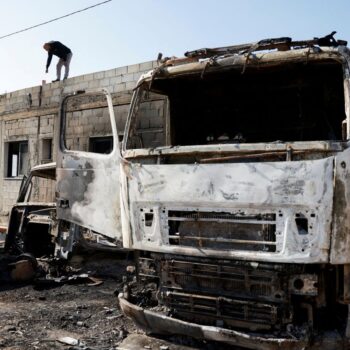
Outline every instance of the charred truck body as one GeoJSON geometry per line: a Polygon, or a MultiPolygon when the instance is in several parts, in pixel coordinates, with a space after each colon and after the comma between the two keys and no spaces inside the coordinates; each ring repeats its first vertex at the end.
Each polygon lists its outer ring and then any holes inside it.
{"type": "Polygon", "coordinates": [[[89,226],[101,231],[113,229],[114,221],[123,223],[117,226],[125,247],[139,251],[138,272],[140,282],[154,287],[154,296],[163,312],[143,309],[127,288],[119,298],[124,313],[133,318],[139,326],[157,333],[174,333],[226,342],[248,348],[262,349],[319,347],[341,348],[350,335],[349,313],[350,293],[350,195],[349,51],[344,43],[328,37],[295,43],[288,38],[266,40],[253,44],[188,52],[186,58],[165,60],[160,67],[141,77],[132,101],[122,149],[118,146],[116,129],[114,133],[114,150],[108,156],[79,154],[61,148],[58,173],[58,190],[65,188],[65,195],[69,197],[69,184],[80,186],[79,177],[88,181],[80,198],[59,198],[59,217],[83,225],[82,212],[89,226]],[[165,112],[164,123],[144,133],[142,127],[144,110],[157,96],[165,112]],[[102,189],[112,182],[113,190],[119,196],[118,180],[121,179],[120,202],[108,205],[113,193],[102,189]],[[106,221],[86,215],[95,206],[100,211],[103,204],[106,221]],[[93,205],[93,193],[98,195],[98,201],[93,205]]]}
{"type": "Polygon", "coordinates": [[[54,191],[55,189],[55,181],[56,163],[47,163],[33,167],[30,172],[28,177],[24,176],[19,192],[16,204],[11,209],[5,244],[5,252],[11,255],[20,255],[25,253],[29,253],[36,257],[48,256],[54,253],[54,244],[56,233],[56,207],[54,191]]]}

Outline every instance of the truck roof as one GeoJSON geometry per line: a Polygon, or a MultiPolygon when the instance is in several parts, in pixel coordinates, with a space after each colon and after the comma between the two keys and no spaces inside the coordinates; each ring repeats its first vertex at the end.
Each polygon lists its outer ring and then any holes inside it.
{"type": "Polygon", "coordinates": [[[49,163],[41,164],[33,167],[31,170],[31,175],[33,176],[37,176],[45,178],[55,179],[56,175],[56,162],[51,162],[49,163]]]}
{"type": "Polygon", "coordinates": [[[160,53],[158,57],[159,66],[141,76],[137,85],[138,86],[145,82],[160,78],[167,78],[174,75],[191,74],[198,72],[204,75],[206,72],[225,67],[242,67],[242,74],[248,66],[261,65],[277,65],[290,62],[332,59],[343,61],[343,54],[349,51],[347,47],[347,41],[341,40],[336,40],[334,37],[335,31],[330,34],[321,38],[315,38],[310,40],[294,41],[288,37],[266,39],[253,43],[243,44],[231,46],[214,48],[204,48],[186,52],[184,58],[168,57],[163,58],[160,53]]]}

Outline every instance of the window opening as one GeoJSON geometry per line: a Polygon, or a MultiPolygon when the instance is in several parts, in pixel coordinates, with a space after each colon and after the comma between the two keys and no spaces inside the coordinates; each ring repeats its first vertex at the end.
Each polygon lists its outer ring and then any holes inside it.
{"type": "Polygon", "coordinates": [[[7,177],[16,177],[22,175],[28,174],[29,164],[28,141],[22,141],[20,142],[10,142],[8,145],[8,160],[7,177]]]}

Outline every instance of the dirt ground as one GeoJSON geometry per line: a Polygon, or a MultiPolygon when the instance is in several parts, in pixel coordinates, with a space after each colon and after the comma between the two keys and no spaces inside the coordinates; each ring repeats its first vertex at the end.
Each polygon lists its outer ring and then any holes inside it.
{"type": "Polygon", "coordinates": [[[109,349],[129,350],[146,349],[161,350],[230,349],[222,344],[201,342],[188,338],[183,338],[175,336],[167,339],[146,335],[135,327],[132,321],[122,315],[118,306],[117,294],[121,287],[122,276],[125,275],[126,267],[132,263],[129,259],[103,259],[92,257],[87,260],[81,257],[72,262],[75,267],[79,264],[80,272],[86,272],[104,281],[101,285],[90,286],[86,283],[54,285],[48,285],[0,283],[0,348],[9,350],[30,349],[94,349],[98,350],[109,349]],[[71,345],[60,342],[64,337],[74,338],[71,345]]]}

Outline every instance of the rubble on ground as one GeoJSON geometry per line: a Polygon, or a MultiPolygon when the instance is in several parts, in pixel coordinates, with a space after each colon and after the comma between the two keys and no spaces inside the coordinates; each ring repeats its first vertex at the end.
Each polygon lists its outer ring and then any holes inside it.
{"type": "MultiPolygon", "coordinates": [[[[31,278],[14,281],[8,278],[0,283],[0,348],[9,350],[36,349],[89,349],[93,350],[114,349],[122,350],[127,349],[177,350],[214,349],[216,344],[204,343],[190,339],[178,337],[162,338],[148,335],[136,328],[132,321],[128,319],[121,313],[117,300],[118,293],[122,291],[126,280],[132,285],[135,270],[132,259],[119,259],[107,254],[96,254],[91,256],[76,255],[67,265],[61,261],[52,259],[36,259],[37,263],[35,275],[31,278]]],[[[136,282],[132,292],[137,297],[141,305],[148,305],[147,290],[137,290],[136,282]]],[[[1,255],[0,260],[0,271],[7,270],[10,263],[17,266],[16,257],[5,257],[1,255]]],[[[34,262],[29,259],[19,265],[27,266],[34,262]]],[[[27,269],[21,267],[20,271],[26,273],[27,269]]]]}

